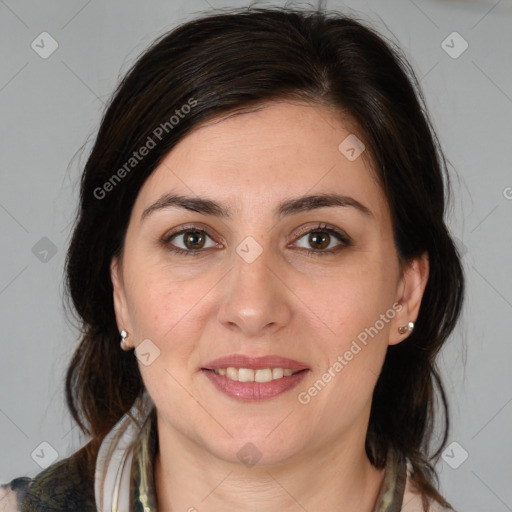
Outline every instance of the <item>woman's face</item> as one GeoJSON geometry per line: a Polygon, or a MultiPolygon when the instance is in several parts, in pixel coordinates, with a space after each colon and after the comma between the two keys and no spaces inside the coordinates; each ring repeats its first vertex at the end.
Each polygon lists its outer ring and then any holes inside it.
{"type": "Polygon", "coordinates": [[[217,458],[240,463],[248,454],[263,464],[293,461],[339,447],[362,446],[366,434],[372,395],[388,346],[408,337],[397,329],[416,319],[428,272],[427,258],[414,261],[401,276],[387,201],[371,171],[368,155],[354,144],[354,130],[326,107],[283,102],[267,104],[260,110],[218,120],[193,131],[177,144],[144,184],[133,207],[126,236],[122,264],[113,259],[112,274],[118,329],[126,329],[137,354],[141,376],[158,412],[159,429],[188,440],[217,458]],[[300,200],[306,196],[335,195],[346,197],[327,207],[327,202],[300,200]],[[166,202],[165,195],[186,196],[191,200],[179,203],[166,202]],[[285,375],[284,370],[305,370],[293,376],[285,375]],[[241,358],[271,357],[267,361],[241,358]],[[227,356],[228,360],[215,365],[214,361],[227,356]],[[212,203],[193,203],[201,199],[212,203]]]}

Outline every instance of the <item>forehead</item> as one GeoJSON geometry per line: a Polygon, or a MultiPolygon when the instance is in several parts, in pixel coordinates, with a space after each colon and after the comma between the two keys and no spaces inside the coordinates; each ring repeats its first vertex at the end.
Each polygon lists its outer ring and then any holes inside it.
{"type": "Polygon", "coordinates": [[[271,206],[280,203],[284,198],[316,193],[337,193],[351,196],[368,205],[377,219],[387,215],[387,202],[372,170],[371,161],[365,150],[356,160],[349,159],[339,147],[344,140],[352,141],[354,136],[362,138],[352,123],[343,120],[340,115],[327,107],[302,103],[276,102],[260,106],[257,110],[223,116],[199,126],[178,142],[146,181],[139,194],[134,208],[140,217],[141,212],[164,193],[174,192],[188,195],[207,196],[215,199],[241,215],[248,209],[271,210],[271,206]]]}

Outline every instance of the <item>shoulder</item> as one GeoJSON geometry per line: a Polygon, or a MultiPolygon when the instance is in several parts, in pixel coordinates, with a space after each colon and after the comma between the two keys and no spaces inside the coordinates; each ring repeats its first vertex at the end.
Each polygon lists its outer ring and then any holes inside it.
{"type": "Polygon", "coordinates": [[[0,512],[21,512],[21,505],[26,495],[28,490],[34,481],[34,479],[27,477],[20,477],[12,480],[8,483],[4,484],[0,484],[0,512]]]}
{"type": "Polygon", "coordinates": [[[0,512],[38,512],[43,510],[47,512],[56,512],[74,510],[79,510],[85,512],[92,511],[96,512],[94,493],[94,481],[95,459],[91,444],[89,443],[69,457],[55,463],[41,472],[34,478],[21,477],[1,486],[0,495],[0,512]]]}
{"type": "MultiPolygon", "coordinates": [[[[409,462],[407,462],[407,476],[402,505],[401,512],[424,512],[421,496],[415,486],[412,477],[412,468],[409,462]]],[[[453,512],[452,510],[445,507],[438,503],[438,502],[431,499],[429,502],[430,506],[429,512],[453,512]]]]}

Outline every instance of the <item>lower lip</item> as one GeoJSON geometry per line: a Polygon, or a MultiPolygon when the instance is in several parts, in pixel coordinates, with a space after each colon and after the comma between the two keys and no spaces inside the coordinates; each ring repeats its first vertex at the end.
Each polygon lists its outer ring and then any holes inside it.
{"type": "Polygon", "coordinates": [[[221,391],[233,398],[245,401],[258,401],[272,398],[292,389],[300,383],[309,370],[305,370],[289,376],[263,383],[257,382],[241,382],[233,380],[209,370],[203,369],[201,370],[212,383],[221,391]]]}

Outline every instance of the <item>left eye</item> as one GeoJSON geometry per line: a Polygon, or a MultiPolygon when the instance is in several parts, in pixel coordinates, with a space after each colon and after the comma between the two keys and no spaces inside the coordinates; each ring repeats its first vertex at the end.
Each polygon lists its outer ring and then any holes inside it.
{"type": "Polygon", "coordinates": [[[350,242],[346,236],[342,233],[330,228],[315,228],[302,235],[298,240],[305,239],[306,246],[298,246],[312,252],[327,252],[327,253],[334,252],[340,249],[335,249],[336,246],[346,246],[350,245],[350,242]],[[312,251],[311,248],[312,246],[315,250],[312,251]],[[338,244],[335,243],[337,238],[338,244]]]}

